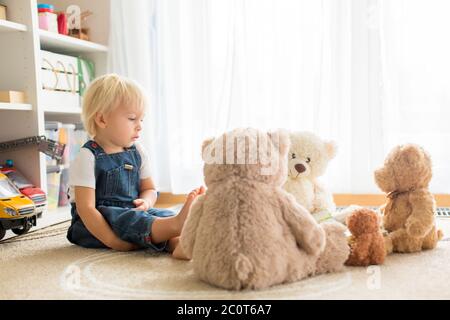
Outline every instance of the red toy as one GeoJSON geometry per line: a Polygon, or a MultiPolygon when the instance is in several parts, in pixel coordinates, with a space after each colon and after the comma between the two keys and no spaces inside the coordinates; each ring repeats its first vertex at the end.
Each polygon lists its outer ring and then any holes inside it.
{"type": "Polygon", "coordinates": [[[43,212],[47,205],[47,200],[46,193],[41,189],[35,186],[22,175],[18,170],[13,167],[12,161],[7,160],[6,166],[0,166],[0,172],[6,175],[11,182],[19,189],[21,193],[31,199],[34,203],[36,207],[36,213],[40,216],[42,212],[43,212]]]}
{"type": "Polygon", "coordinates": [[[57,17],[58,25],[58,31],[59,33],[64,35],[68,35],[67,18],[66,14],[64,13],[59,13],[57,17]]]}

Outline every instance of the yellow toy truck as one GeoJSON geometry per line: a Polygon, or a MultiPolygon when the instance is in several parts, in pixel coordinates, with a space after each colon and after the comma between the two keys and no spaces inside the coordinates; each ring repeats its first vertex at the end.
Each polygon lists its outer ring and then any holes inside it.
{"type": "Polygon", "coordinates": [[[14,185],[4,174],[0,173],[0,241],[5,235],[7,230],[11,229],[15,234],[20,235],[27,233],[32,226],[36,226],[36,217],[37,215],[35,205],[29,198],[21,194],[19,190],[14,185]]]}

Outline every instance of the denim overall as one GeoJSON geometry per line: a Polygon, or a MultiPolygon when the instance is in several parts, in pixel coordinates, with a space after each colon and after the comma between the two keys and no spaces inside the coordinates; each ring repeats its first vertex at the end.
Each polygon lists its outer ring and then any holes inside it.
{"type": "MultiPolygon", "coordinates": [[[[144,248],[150,248],[160,252],[166,248],[167,242],[156,244],[151,243],[150,233],[152,224],[156,217],[167,217],[175,215],[174,211],[152,208],[146,211],[135,210],[134,200],[140,197],[140,183],[139,172],[141,165],[141,156],[134,145],[121,153],[108,154],[95,142],[90,140],[83,147],[89,149],[95,156],[95,170],[96,186],[95,193],[97,210],[101,213],[117,236],[122,240],[136,244],[144,248]]],[[[75,203],[71,203],[71,210],[72,220],[66,238],[72,243],[89,248],[106,248],[106,246],[91,234],[83,223],[77,212],[75,203]]]]}

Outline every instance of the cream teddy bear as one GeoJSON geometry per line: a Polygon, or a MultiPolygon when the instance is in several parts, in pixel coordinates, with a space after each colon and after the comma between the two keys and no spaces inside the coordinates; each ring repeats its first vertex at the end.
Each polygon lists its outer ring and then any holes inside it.
{"type": "Polygon", "coordinates": [[[287,177],[287,153],[289,149],[289,135],[281,131],[269,134],[253,129],[236,129],[221,136],[204,142],[202,154],[204,162],[204,177],[207,188],[206,193],[198,197],[193,204],[180,237],[181,247],[186,256],[193,259],[194,272],[202,280],[219,287],[236,290],[245,289],[260,289],[278,284],[296,281],[312,275],[341,270],[349,254],[349,247],[344,233],[345,227],[335,222],[326,223],[319,225],[305,208],[297,203],[294,197],[286,192],[282,187],[287,177]]]}
{"type": "Polygon", "coordinates": [[[285,190],[294,195],[298,203],[304,206],[315,218],[319,222],[331,218],[336,209],[332,195],[317,179],[323,175],[330,160],[335,157],[337,148],[335,143],[331,141],[325,141],[311,132],[303,131],[301,132],[290,132],[291,145],[288,155],[288,177],[284,187],[285,190]]]}

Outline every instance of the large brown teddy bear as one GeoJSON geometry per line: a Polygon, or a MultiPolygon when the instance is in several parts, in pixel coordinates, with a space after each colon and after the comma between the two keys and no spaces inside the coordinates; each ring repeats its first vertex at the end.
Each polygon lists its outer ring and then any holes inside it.
{"type": "Polygon", "coordinates": [[[347,226],[352,234],[350,239],[351,253],[345,264],[351,266],[363,266],[384,264],[386,254],[384,239],[380,229],[378,214],[374,211],[367,208],[360,208],[351,213],[347,218],[347,226]]]}
{"type": "Polygon", "coordinates": [[[396,146],[387,157],[383,167],[375,171],[375,180],[380,189],[387,194],[387,202],[381,209],[383,216],[383,227],[388,233],[386,237],[386,249],[388,253],[394,252],[405,253],[418,252],[422,250],[435,248],[438,242],[442,237],[442,232],[435,227],[435,199],[428,189],[429,183],[432,177],[432,165],[430,157],[422,147],[412,144],[396,146]]]}
{"type": "Polygon", "coordinates": [[[236,290],[245,289],[261,289],[277,284],[292,282],[316,274],[337,271],[343,269],[349,250],[345,234],[345,227],[336,222],[319,225],[305,208],[298,204],[293,196],[284,191],[282,187],[287,175],[287,153],[289,149],[289,135],[282,131],[269,134],[253,129],[236,129],[216,139],[205,141],[203,145],[204,175],[207,191],[196,199],[182,231],[180,242],[184,253],[193,260],[195,274],[204,281],[219,287],[236,290]]]}

